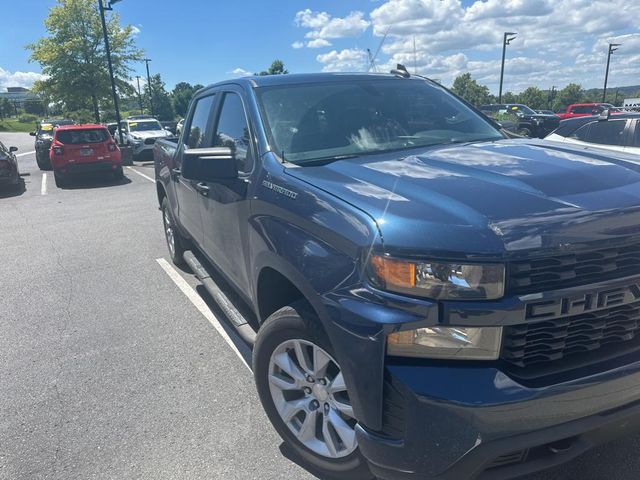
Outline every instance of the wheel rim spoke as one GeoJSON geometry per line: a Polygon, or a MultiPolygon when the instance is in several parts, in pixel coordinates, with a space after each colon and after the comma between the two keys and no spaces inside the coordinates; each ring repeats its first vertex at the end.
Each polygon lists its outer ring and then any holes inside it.
{"type": "Polygon", "coordinates": [[[295,352],[298,363],[307,374],[313,374],[313,367],[309,358],[307,350],[300,341],[296,341],[294,345],[295,352]]]}
{"type": "Polygon", "coordinates": [[[323,436],[323,440],[331,456],[336,457],[338,456],[338,449],[336,443],[335,445],[335,440],[329,428],[329,423],[326,417],[323,420],[323,425],[322,430],[323,436]]]}
{"type": "Polygon", "coordinates": [[[343,414],[351,418],[354,418],[353,408],[351,405],[338,400],[334,399],[334,403],[336,410],[337,410],[343,414]]]}
{"type": "Polygon", "coordinates": [[[315,439],[315,430],[317,415],[315,412],[307,412],[306,417],[296,435],[301,442],[305,443],[315,439]]]}
{"type": "Polygon", "coordinates": [[[347,449],[355,445],[356,439],[355,433],[354,429],[349,426],[335,411],[331,411],[328,416],[327,424],[328,423],[334,428],[335,432],[340,438],[342,442],[347,449]]]}
{"type": "MultiPolygon", "coordinates": [[[[292,385],[296,388],[301,388],[306,382],[304,373],[296,366],[286,351],[277,355],[274,363],[284,372],[293,379],[294,383],[292,385]]],[[[273,372],[270,376],[273,380],[274,377],[273,372]]],[[[276,379],[282,378],[276,376],[276,379]]]]}
{"type": "Polygon", "coordinates": [[[323,350],[319,348],[314,348],[314,358],[313,362],[314,370],[314,377],[319,378],[324,377],[326,372],[327,368],[332,361],[331,357],[323,350]]]}
{"type": "Polygon", "coordinates": [[[346,391],[346,386],[342,372],[339,372],[330,384],[327,390],[331,393],[334,394],[339,392],[346,391]]]}
{"type": "Polygon", "coordinates": [[[298,400],[289,402],[285,402],[279,410],[282,417],[284,421],[288,424],[299,412],[303,411],[307,412],[307,416],[309,416],[307,410],[308,400],[304,399],[300,399],[298,400]]]}

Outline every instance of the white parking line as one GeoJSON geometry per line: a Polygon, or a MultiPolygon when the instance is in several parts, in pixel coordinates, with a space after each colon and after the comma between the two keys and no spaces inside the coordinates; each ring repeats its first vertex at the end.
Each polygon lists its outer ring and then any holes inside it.
{"type": "Polygon", "coordinates": [[[46,195],[47,193],[47,173],[43,173],[42,177],[41,190],[41,195],[46,195]]]}
{"type": "Polygon", "coordinates": [[[26,152],[14,155],[17,157],[20,157],[33,154],[34,152],[35,154],[35,149],[34,151],[26,152]]]}
{"type": "Polygon", "coordinates": [[[134,168],[129,166],[126,168],[136,173],[146,179],[154,183],[155,183],[155,179],[152,178],[140,172],[134,168]]]}
{"type": "Polygon", "coordinates": [[[251,367],[247,363],[242,355],[223,327],[204,301],[198,294],[178,272],[163,258],[155,259],[161,267],[184,294],[208,321],[231,348],[246,367],[251,371],[251,367]]]}

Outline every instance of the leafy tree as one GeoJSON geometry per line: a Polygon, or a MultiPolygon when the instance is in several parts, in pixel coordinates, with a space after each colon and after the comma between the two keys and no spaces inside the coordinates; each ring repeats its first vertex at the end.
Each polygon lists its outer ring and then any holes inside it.
{"type": "Polygon", "coordinates": [[[273,75],[287,74],[290,72],[285,68],[283,60],[276,59],[272,63],[268,70],[257,73],[255,74],[260,76],[273,75]]]}
{"type": "MultiPolygon", "coordinates": [[[[57,5],[49,10],[49,14],[44,23],[49,35],[27,46],[31,52],[31,60],[38,62],[47,78],[36,85],[36,90],[46,91],[54,101],[63,103],[66,110],[92,109],[94,121],[100,122],[100,110],[111,101],[110,83],[100,15],[97,4],[94,0],[57,0],[57,5]]],[[[142,51],[135,47],[131,25],[121,27],[118,14],[110,14],[107,19],[107,28],[112,55],[114,74],[119,89],[127,89],[131,62],[142,59],[142,51]]]]}
{"type": "Polygon", "coordinates": [[[44,104],[42,100],[36,99],[26,100],[24,104],[24,109],[26,113],[36,115],[44,115],[45,111],[44,104]]]}
{"type": "Polygon", "coordinates": [[[171,97],[176,114],[181,117],[185,117],[188,109],[189,103],[194,93],[204,86],[197,84],[194,86],[186,82],[179,82],[174,88],[171,93],[171,97]]]}
{"type": "Polygon", "coordinates": [[[475,80],[472,78],[470,73],[466,73],[457,77],[454,81],[452,91],[473,105],[478,106],[492,102],[494,98],[490,93],[488,87],[481,85],[475,80]]]}
{"type": "Polygon", "coordinates": [[[11,116],[14,112],[14,106],[9,99],[5,98],[0,103],[0,114],[3,118],[11,116]]]}
{"type": "Polygon", "coordinates": [[[517,103],[519,102],[518,98],[514,93],[510,92],[507,92],[502,95],[502,102],[505,103],[509,104],[513,103],[517,103]]]}
{"type": "Polygon", "coordinates": [[[171,121],[175,119],[175,111],[169,94],[166,89],[165,84],[162,80],[160,74],[156,74],[151,77],[151,94],[153,109],[149,103],[149,86],[145,85],[143,96],[143,103],[147,111],[153,113],[160,121],[171,121]]]}
{"type": "Polygon", "coordinates": [[[528,106],[533,109],[543,109],[547,108],[548,104],[548,92],[544,91],[539,88],[531,86],[533,87],[529,87],[518,95],[518,103],[524,104],[528,106]]]}
{"type": "Polygon", "coordinates": [[[586,101],[584,89],[578,84],[572,83],[559,90],[554,98],[553,107],[554,111],[559,111],[574,103],[580,103],[586,101]]]}

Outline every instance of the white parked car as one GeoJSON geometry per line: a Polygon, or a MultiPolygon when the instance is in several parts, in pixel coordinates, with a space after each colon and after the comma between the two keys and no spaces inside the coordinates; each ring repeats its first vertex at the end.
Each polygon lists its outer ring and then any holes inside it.
{"type": "Polygon", "coordinates": [[[579,145],[635,154],[640,156],[640,114],[629,113],[610,115],[605,113],[599,116],[580,117],[563,120],[558,128],[546,137],[546,140],[569,143],[573,145],[579,145]]]}
{"type": "Polygon", "coordinates": [[[140,158],[143,154],[147,154],[152,159],[153,145],[157,139],[172,136],[172,133],[163,128],[159,121],[154,118],[145,116],[127,117],[121,122],[123,135],[125,144],[132,147],[134,158],[140,158]]]}

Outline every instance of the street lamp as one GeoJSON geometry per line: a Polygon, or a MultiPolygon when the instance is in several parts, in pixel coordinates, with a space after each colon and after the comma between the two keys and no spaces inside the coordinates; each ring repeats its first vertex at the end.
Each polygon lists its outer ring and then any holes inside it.
{"type": "Polygon", "coordinates": [[[151,111],[151,115],[155,117],[154,104],[153,106],[152,90],[150,77],[149,68],[149,63],[151,59],[146,58],[142,60],[146,63],[146,67],[148,86],[148,91],[150,106],[151,111]]]}
{"type": "Polygon", "coordinates": [[[136,76],[137,84],[137,89],[139,106],[141,115],[144,114],[144,110],[143,108],[141,95],[140,82],[140,75],[136,76]]]}
{"type": "Polygon", "coordinates": [[[616,51],[621,44],[611,43],[609,45],[607,60],[607,63],[605,77],[604,85],[602,103],[606,102],[606,94],[608,78],[611,54],[616,51]]]}
{"type": "Polygon", "coordinates": [[[502,93],[504,72],[506,49],[507,45],[516,38],[517,32],[504,32],[503,42],[502,59],[500,80],[499,93],[498,103],[502,103],[502,93]]]}
{"type": "Polygon", "coordinates": [[[121,120],[117,93],[114,75],[107,29],[105,17],[105,11],[109,11],[113,10],[112,5],[122,0],[109,0],[106,8],[103,3],[104,0],[98,0],[99,9],[100,11],[106,52],[110,77],[117,124],[117,128],[119,135],[120,145],[124,145],[124,141],[121,126],[121,120]]]}

